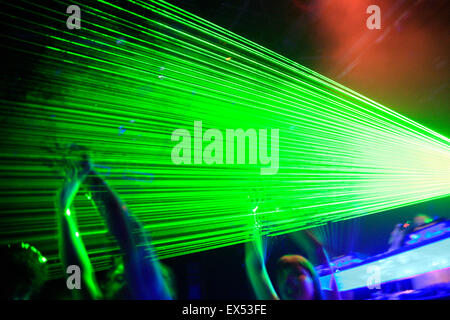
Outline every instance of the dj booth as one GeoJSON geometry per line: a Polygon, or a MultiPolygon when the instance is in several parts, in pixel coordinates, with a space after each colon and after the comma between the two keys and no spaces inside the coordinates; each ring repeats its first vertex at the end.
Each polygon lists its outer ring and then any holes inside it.
{"type": "MultiPolygon", "coordinates": [[[[333,260],[331,264],[335,272],[335,277],[338,288],[344,298],[356,299],[450,299],[450,222],[446,220],[432,223],[406,236],[403,246],[396,250],[379,254],[366,259],[360,259],[351,255],[346,256],[333,260]]],[[[320,266],[317,269],[322,287],[325,291],[330,288],[331,271],[320,266]]]]}

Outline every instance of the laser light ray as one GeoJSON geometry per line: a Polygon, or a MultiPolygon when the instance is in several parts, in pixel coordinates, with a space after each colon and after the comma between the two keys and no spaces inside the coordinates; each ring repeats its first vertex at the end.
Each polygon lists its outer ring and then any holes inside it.
{"type": "MultiPolygon", "coordinates": [[[[16,72],[10,70],[11,84],[5,84],[0,97],[3,140],[0,152],[1,243],[24,241],[32,243],[44,253],[53,276],[61,275],[56,243],[55,198],[64,178],[47,164],[57,157],[48,147],[76,143],[90,148],[97,170],[115,190],[151,234],[160,258],[166,258],[250,241],[255,222],[265,234],[272,236],[384,211],[390,209],[447,196],[450,192],[450,156],[449,139],[334,81],[255,43],[166,2],[156,1],[124,1],[121,7],[109,1],[71,1],[82,9],[81,29],[71,31],[64,26],[67,16],[63,0],[47,6],[30,1],[16,1],[3,4],[15,14],[1,12],[0,23],[5,33],[0,46],[21,59],[16,72]],[[276,175],[260,175],[261,163],[207,163],[174,164],[170,156],[174,146],[171,136],[175,130],[190,130],[195,121],[202,121],[202,136],[209,129],[275,130],[279,131],[279,167],[276,175]],[[33,66],[24,72],[20,66],[33,66]]],[[[112,256],[119,254],[88,194],[81,188],[74,201],[78,225],[77,233],[84,242],[95,270],[103,270],[110,266],[112,256]]],[[[193,153],[200,151],[191,140],[193,153]]],[[[246,159],[250,154],[246,141],[246,159]]]]}

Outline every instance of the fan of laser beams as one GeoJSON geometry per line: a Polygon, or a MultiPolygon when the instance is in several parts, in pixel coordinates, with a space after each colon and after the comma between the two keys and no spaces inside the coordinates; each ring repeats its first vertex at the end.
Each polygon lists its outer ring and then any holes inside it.
{"type": "MultiPolygon", "coordinates": [[[[15,14],[2,13],[2,48],[22,59],[19,66],[6,68],[11,81],[3,84],[2,106],[3,136],[0,165],[2,208],[0,230],[3,243],[22,240],[35,244],[47,257],[54,270],[59,270],[56,243],[54,200],[63,178],[44,164],[56,156],[44,150],[56,142],[62,145],[75,143],[89,147],[98,170],[123,199],[152,235],[160,257],[164,258],[227,246],[248,241],[256,221],[262,224],[265,233],[274,236],[449,195],[450,160],[449,139],[319,74],[259,45],[163,1],[125,1],[119,6],[111,1],[71,2],[82,7],[81,30],[66,29],[65,3],[57,0],[52,7],[29,1],[15,1],[3,4],[15,14]],[[204,137],[206,130],[213,129],[222,133],[240,128],[256,140],[245,139],[245,163],[225,162],[226,144],[214,163],[194,163],[194,159],[175,165],[171,156],[177,142],[171,140],[172,132],[181,129],[193,136],[192,143],[204,140],[200,150],[192,146],[192,155],[211,144],[204,137]],[[269,137],[265,150],[273,156],[270,164],[261,162],[260,150],[264,150],[259,130],[279,131],[278,145],[269,137]],[[201,122],[203,129],[198,140],[195,136],[195,122],[201,122]],[[250,163],[249,153],[257,147],[257,163],[250,163]],[[261,175],[261,169],[273,168],[271,175],[261,175]]],[[[105,269],[118,248],[107,234],[103,222],[84,194],[80,193],[75,200],[80,233],[97,270],[105,269]]]]}

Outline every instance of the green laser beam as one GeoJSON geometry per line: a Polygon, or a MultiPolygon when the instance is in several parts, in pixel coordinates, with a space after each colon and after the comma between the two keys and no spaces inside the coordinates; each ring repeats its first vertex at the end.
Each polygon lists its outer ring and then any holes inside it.
{"type": "MultiPolygon", "coordinates": [[[[70,30],[65,27],[66,15],[62,0],[48,7],[29,1],[16,1],[3,5],[14,11],[15,15],[1,13],[1,25],[14,32],[3,35],[2,48],[16,53],[35,66],[23,81],[16,82],[9,95],[2,95],[3,142],[0,152],[1,242],[25,241],[38,247],[48,260],[53,276],[61,275],[56,243],[55,195],[63,180],[44,164],[56,157],[42,148],[55,143],[76,143],[87,146],[92,152],[98,170],[119,194],[152,235],[159,257],[165,258],[223,247],[248,241],[255,222],[254,208],[258,206],[256,217],[264,232],[272,236],[383,211],[450,195],[450,156],[449,139],[342,85],[255,43],[163,1],[128,1],[125,8],[106,1],[87,3],[71,1],[82,9],[82,29],[70,30]],[[260,176],[261,164],[204,164],[174,165],[171,160],[171,151],[175,144],[170,137],[175,129],[185,129],[194,134],[193,121],[201,121],[205,129],[279,129],[279,169],[276,175],[260,176]]],[[[80,236],[84,242],[96,271],[110,267],[110,257],[118,254],[118,248],[105,231],[105,226],[86,195],[80,191],[75,200],[80,236]]]]}

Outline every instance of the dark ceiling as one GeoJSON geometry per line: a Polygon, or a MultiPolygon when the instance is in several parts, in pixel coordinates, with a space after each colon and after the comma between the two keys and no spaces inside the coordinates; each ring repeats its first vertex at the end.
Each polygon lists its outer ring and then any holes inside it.
{"type": "Polygon", "coordinates": [[[279,0],[169,0],[174,4],[260,44],[321,73],[426,126],[448,137],[450,136],[449,75],[449,38],[450,2],[446,0],[279,0]],[[377,4],[381,10],[381,30],[369,30],[366,26],[366,19],[370,16],[365,11],[370,4],[377,4]]]}

